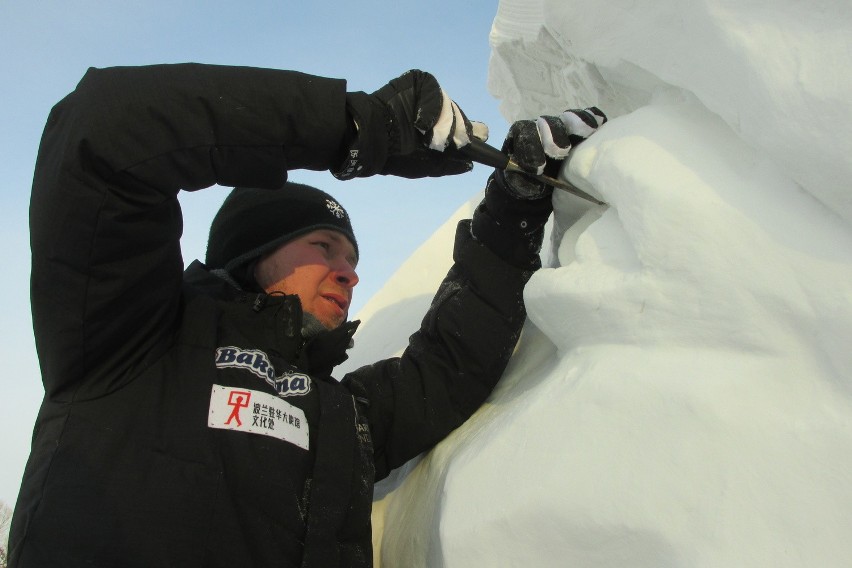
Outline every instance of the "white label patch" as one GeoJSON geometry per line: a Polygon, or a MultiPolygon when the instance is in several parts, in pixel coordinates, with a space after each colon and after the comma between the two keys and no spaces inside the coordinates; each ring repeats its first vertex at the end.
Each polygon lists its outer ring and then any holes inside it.
{"type": "Polygon", "coordinates": [[[267,393],[251,390],[213,385],[208,416],[208,426],[214,428],[239,431],[268,436],[291,443],[305,450],[309,449],[309,428],[303,411],[278,397],[267,393]]]}

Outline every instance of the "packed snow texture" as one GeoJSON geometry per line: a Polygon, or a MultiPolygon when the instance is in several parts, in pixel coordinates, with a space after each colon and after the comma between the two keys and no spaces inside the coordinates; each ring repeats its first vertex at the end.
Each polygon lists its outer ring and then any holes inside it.
{"type": "MultiPolygon", "coordinates": [[[[488,403],[449,439],[378,486],[374,519],[382,567],[558,566],[609,567],[852,567],[852,216],[852,5],[848,1],[742,0],[502,0],[493,23],[490,87],[508,121],[597,104],[612,120],[572,152],[562,175],[610,204],[598,208],[558,191],[544,268],[534,276],[524,293],[530,318],[514,359],[488,403]]],[[[365,320],[349,368],[401,351],[449,264],[454,221],[469,214],[478,197],[467,204],[416,253],[359,315],[365,320]]]]}

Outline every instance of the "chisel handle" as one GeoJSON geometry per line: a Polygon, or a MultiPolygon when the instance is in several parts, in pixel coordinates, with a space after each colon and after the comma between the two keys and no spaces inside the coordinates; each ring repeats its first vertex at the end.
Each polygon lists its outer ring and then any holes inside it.
{"type": "Polygon", "coordinates": [[[471,143],[458,150],[465,157],[475,162],[491,167],[502,170],[506,170],[509,165],[510,161],[509,157],[501,151],[485,142],[475,138],[471,138],[471,143]]]}

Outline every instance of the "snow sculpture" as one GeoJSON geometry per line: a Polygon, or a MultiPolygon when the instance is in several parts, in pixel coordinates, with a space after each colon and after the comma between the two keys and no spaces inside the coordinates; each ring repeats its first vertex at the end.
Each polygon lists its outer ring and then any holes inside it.
{"type": "MultiPolygon", "coordinates": [[[[508,120],[597,104],[613,119],[573,153],[563,176],[611,204],[607,209],[591,208],[568,194],[557,193],[548,268],[539,271],[526,290],[529,323],[511,368],[486,406],[438,448],[385,484],[376,511],[382,566],[583,566],[587,567],[852,566],[852,284],[852,72],[852,9],[845,2],[680,1],[502,0],[492,30],[491,88],[508,120]]],[[[366,324],[357,344],[366,361],[401,348],[398,330],[412,329],[443,269],[420,273],[425,263],[444,265],[454,218],[427,243],[365,310],[366,324]]]]}

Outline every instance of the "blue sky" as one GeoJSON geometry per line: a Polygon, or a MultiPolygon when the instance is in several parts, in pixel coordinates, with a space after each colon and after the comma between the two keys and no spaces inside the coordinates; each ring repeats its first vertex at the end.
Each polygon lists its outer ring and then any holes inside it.
{"type": "MultiPolygon", "coordinates": [[[[89,0],[40,1],[4,0],[0,5],[0,167],[3,175],[0,231],[6,246],[0,309],[3,315],[0,355],[5,367],[0,380],[0,499],[10,504],[15,500],[42,391],[33,342],[28,298],[29,260],[27,208],[35,158],[42,129],[50,108],[74,87],[88,67],[184,62],[195,62],[290,69],[349,80],[349,89],[371,92],[409,68],[431,71],[470,118],[488,123],[492,142],[498,145],[508,128],[486,86],[490,51],[488,36],[498,2],[470,2],[397,0],[348,2],[245,1],[239,2],[174,0],[137,2],[112,2],[89,0]]],[[[449,215],[481,189],[489,170],[478,165],[472,173],[452,178],[417,180],[378,177],[339,183],[328,173],[293,172],[290,179],[316,185],[335,195],[351,213],[362,256],[354,306],[357,311],[397,268],[449,215]]],[[[208,223],[227,191],[221,187],[182,197],[185,218],[184,253],[186,261],[203,257],[208,223]]]]}

